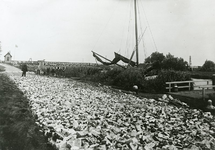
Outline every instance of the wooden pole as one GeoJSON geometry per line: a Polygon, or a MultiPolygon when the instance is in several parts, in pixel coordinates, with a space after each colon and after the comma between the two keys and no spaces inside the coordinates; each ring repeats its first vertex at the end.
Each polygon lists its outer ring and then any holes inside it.
{"type": "Polygon", "coordinates": [[[137,68],[139,64],[139,59],[138,46],[138,34],[137,21],[137,11],[136,0],[134,0],[134,4],[135,16],[135,32],[136,46],[136,62],[137,60],[136,64],[137,62],[137,68]]]}

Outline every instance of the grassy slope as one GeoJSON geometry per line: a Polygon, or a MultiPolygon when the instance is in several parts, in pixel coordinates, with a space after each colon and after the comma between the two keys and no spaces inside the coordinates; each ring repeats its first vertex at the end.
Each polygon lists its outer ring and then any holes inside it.
{"type": "Polygon", "coordinates": [[[0,72],[5,71],[5,67],[4,67],[0,65],[0,72]]]}
{"type": "Polygon", "coordinates": [[[16,86],[6,75],[2,74],[0,74],[0,150],[5,150],[3,149],[10,150],[50,150],[54,149],[49,145],[48,146],[47,141],[41,132],[39,132],[39,129],[35,122],[34,118],[28,108],[28,101],[26,97],[25,98],[23,94],[16,86]]]}

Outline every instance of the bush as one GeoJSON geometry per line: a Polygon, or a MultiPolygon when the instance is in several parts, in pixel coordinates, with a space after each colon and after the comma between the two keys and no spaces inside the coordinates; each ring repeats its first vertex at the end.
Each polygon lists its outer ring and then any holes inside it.
{"type": "Polygon", "coordinates": [[[142,85],[144,80],[144,76],[142,70],[138,68],[129,68],[123,71],[119,74],[117,75],[113,81],[113,85],[118,86],[122,88],[127,90],[131,90],[134,85],[136,85],[141,89],[142,89],[142,85]]]}
{"type": "Polygon", "coordinates": [[[160,72],[159,73],[157,77],[153,79],[145,80],[143,86],[143,90],[146,92],[154,93],[161,92],[166,92],[166,82],[181,81],[187,81],[191,80],[191,77],[189,73],[179,71],[167,70],[163,70],[160,72]]]}
{"type": "Polygon", "coordinates": [[[212,72],[210,71],[215,71],[215,63],[212,61],[208,60],[207,59],[201,68],[201,71],[207,71],[212,72]]]}
{"type": "Polygon", "coordinates": [[[97,73],[101,70],[99,67],[94,67],[88,66],[90,67],[85,66],[81,67],[83,66],[76,67],[78,66],[73,66],[71,67],[67,67],[64,73],[64,76],[67,77],[78,77],[83,78],[81,77],[89,76],[93,75],[97,73]]]}
{"type": "Polygon", "coordinates": [[[91,80],[95,82],[100,82],[107,85],[113,85],[114,81],[114,80],[116,77],[117,76],[123,71],[123,69],[118,67],[113,67],[115,68],[106,68],[98,72],[94,75],[89,78],[89,80],[91,80]]]}
{"type": "Polygon", "coordinates": [[[213,74],[215,74],[215,70],[214,72],[198,71],[193,71],[192,73],[191,71],[191,76],[192,78],[201,79],[212,79],[213,74]]]}
{"type": "Polygon", "coordinates": [[[181,58],[175,57],[172,55],[170,54],[169,53],[163,61],[162,64],[162,69],[166,69],[167,70],[169,69],[179,71],[184,71],[188,70],[188,63],[181,58]]]}
{"type": "Polygon", "coordinates": [[[163,53],[156,52],[152,53],[149,57],[145,59],[145,63],[150,63],[152,64],[154,69],[156,70],[167,69],[165,70],[169,69],[179,71],[184,71],[188,70],[188,63],[182,58],[175,57],[172,55],[170,53],[165,56],[164,57],[163,53]]]}

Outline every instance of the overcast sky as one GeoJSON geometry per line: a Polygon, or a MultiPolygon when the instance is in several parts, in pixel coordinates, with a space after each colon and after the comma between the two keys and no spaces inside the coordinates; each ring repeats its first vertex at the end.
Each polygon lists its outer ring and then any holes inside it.
{"type": "MultiPolygon", "coordinates": [[[[112,60],[115,51],[129,58],[134,47],[134,33],[133,0],[0,0],[0,37],[2,53],[0,59],[2,60],[4,55],[9,51],[13,54],[13,59],[18,60],[39,60],[44,59],[48,61],[90,62],[95,62],[91,52],[92,50],[112,60]]],[[[165,54],[170,53],[177,57],[181,57],[188,62],[191,55],[193,65],[202,65],[207,60],[215,61],[215,0],[138,0],[138,15],[139,36],[143,35],[140,44],[140,62],[143,62],[145,58],[155,51],[165,54]]]]}

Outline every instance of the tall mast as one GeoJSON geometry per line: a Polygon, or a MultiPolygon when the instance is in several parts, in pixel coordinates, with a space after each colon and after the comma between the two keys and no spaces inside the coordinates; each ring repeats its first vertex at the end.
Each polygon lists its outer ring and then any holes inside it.
{"type": "Polygon", "coordinates": [[[136,59],[137,63],[136,61],[138,67],[139,63],[139,59],[138,48],[138,34],[137,21],[137,10],[136,1],[138,0],[134,0],[134,4],[135,18],[135,32],[136,46],[135,45],[136,49],[136,59]]]}

